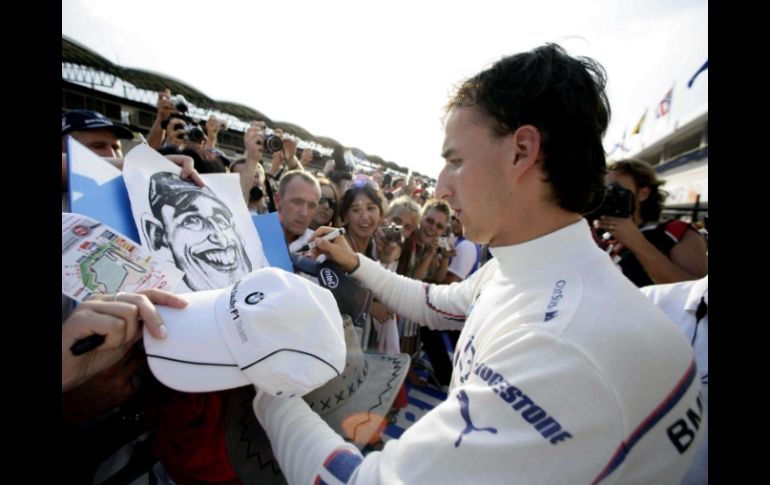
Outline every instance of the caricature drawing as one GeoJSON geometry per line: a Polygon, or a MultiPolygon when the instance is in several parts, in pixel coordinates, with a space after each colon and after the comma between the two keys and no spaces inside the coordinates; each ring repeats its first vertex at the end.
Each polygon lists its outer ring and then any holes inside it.
{"type": "Polygon", "coordinates": [[[172,254],[175,265],[185,273],[184,282],[194,291],[222,288],[233,283],[252,270],[253,265],[245,250],[244,241],[236,226],[233,213],[209,187],[199,187],[193,182],[184,180],[171,172],[157,172],[150,177],[148,198],[151,212],[142,214],[140,228],[151,252],[167,250],[172,254]]]}

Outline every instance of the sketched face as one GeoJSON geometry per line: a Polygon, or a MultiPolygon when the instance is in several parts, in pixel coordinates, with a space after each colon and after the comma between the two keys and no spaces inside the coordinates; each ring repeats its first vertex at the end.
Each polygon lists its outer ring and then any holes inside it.
{"type": "Polygon", "coordinates": [[[167,242],[178,268],[185,272],[185,281],[193,291],[222,288],[231,284],[251,271],[252,265],[243,247],[243,243],[234,226],[232,213],[220,202],[202,194],[185,205],[178,207],[167,205],[163,207],[161,212],[166,233],[167,242]]]}

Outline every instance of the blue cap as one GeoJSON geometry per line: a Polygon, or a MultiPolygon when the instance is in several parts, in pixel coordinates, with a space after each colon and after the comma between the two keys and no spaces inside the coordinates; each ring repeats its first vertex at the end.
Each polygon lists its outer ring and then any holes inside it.
{"type": "Polygon", "coordinates": [[[96,111],[76,109],[77,110],[70,110],[62,114],[62,136],[66,135],[74,131],[80,131],[100,129],[106,129],[112,131],[118,138],[125,139],[131,139],[135,136],[128,128],[122,125],[114,123],[102,114],[96,111]]]}

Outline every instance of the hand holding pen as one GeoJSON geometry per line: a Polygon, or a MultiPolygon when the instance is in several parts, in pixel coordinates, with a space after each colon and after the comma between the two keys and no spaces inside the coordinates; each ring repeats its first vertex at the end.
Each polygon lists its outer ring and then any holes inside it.
{"type": "Polygon", "coordinates": [[[327,257],[338,265],[345,271],[349,273],[357,269],[359,262],[358,256],[349,245],[346,238],[337,236],[344,234],[344,229],[336,229],[326,226],[317,228],[308,245],[314,244],[313,254],[317,255],[322,253],[327,255],[327,257]]]}
{"type": "Polygon", "coordinates": [[[67,390],[83,382],[95,374],[118,362],[122,357],[142,335],[141,327],[146,325],[151,335],[156,338],[165,338],[166,331],[154,304],[160,304],[176,308],[183,308],[188,303],[183,299],[166,291],[151,289],[136,293],[127,293],[119,292],[114,295],[97,295],[80,304],[62,325],[62,391],[67,390]]]}
{"type": "Polygon", "coordinates": [[[306,252],[316,248],[318,239],[322,239],[326,241],[333,241],[338,237],[344,235],[346,232],[344,228],[338,228],[333,230],[322,235],[317,234],[319,233],[314,234],[313,238],[306,244],[301,247],[297,252],[306,252]]]}

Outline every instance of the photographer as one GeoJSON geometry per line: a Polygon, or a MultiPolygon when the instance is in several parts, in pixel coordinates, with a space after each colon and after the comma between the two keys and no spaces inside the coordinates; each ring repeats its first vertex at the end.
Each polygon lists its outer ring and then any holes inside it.
{"type": "Polygon", "coordinates": [[[206,123],[207,140],[205,144],[206,148],[212,150],[216,148],[217,138],[219,132],[227,129],[227,125],[225,121],[219,119],[214,115],[212,113],[206,123]]]}
{"type": "Polygon", "coordinates": [[[246,151],[246,156],[241,164],[238,160],[231,166],[231,172],[239,173],[242,193],[245,201],[251,212],[264,213],[268,211],[265,172],[261,162],[264,145],[264,122],[251,121],[249,128],[245,131],[243,140],[246,151]]]}
{"type": "Polygon", "coordinates": [[[179,111],[173,100],[171,93],[168,88],[163,91],[158,93],[158,98],[156,106],[157,111],[155,119],[146,140],[150,146],[155,149],[159,149],[163,144],[166,135],[165,130],[167,121],[172,113],[178,113],[179,111]]]}
{"type": "Polygon", "coordinates": [[[623,273],[635,284],[640,287],[652,284],[671,283],[701,278],[708,273],[708,259],[704,239],[693,226],[682,221],[675,220],[658,223],[667,193],[659,189],[664,182],[657,179],[654,169],[647,163],[641,160],[629,159],[613,163],[608,168],[607,183],[616,183],[632,193],[634,197],[633,212],[627,217],[600,216],[594,223],[595,227],[608,231],[612,238],[612,252],[623,273]]]}
{"type": "Polygon", "coordinates": [[[179,154],[190,156],[194,161],[195,168],[201,173],[225,173],[231,162],[222,151],[207,146],[208,140],[202,128],[189,116],[179,113],[172,113],[162,125],[166,130],[166,140],[158,150],[162,155],[179,154]]]}

